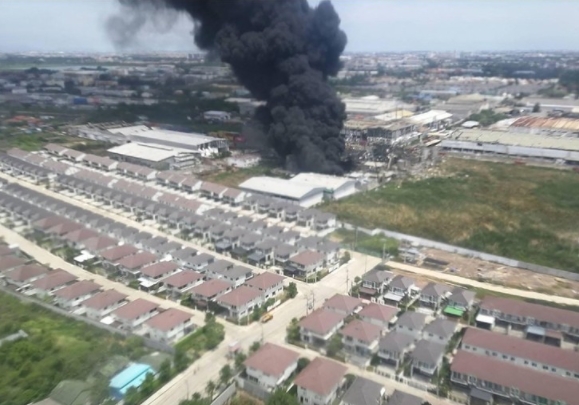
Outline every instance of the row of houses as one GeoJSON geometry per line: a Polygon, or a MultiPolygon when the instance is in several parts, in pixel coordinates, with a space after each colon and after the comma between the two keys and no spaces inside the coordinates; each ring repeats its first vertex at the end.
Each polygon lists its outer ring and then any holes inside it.
{"type": "MultiPolygon", "coordinates": [[[[164,203],[147,200],[142,197],[134,197],[123,191],[98,186],[87,180],[81,180],[62,175],[55,180],[60,187],[76,194],[88,197],[104,204],[127,210],[141,218],[149,218],[166,225],[183,231],[204,242],[211,242],[218,253],[229,253],[233,257],[246,260],[250,263],[257,266],[277,265],[283,267],[287,274],[292,276],[307,277],[324,268],[334,269],[339,261],[340,245],[318,237],[301,238],[301,234],[278,226],[269,226],[264,220],[253,220],[249,217],[239,216],[232,212],[214,208],[204,211],[202,215],[197,214],[198,210],[186,211],[177,207],[171,207],[164,203]]],[[[199,207],[191,204],[188,207],[193,209],[199,207]]]]}
{"type": "Polygon", "coordinates": [[[299,354],[291,349],[271,343],[266,343],[244,361],[246,379],[266,391],[271,393],[293,379],[293,383],[297,388],[297,399],[300,404],[317,405],[327,405],[335,403],[342,405],[374,405],[378,404],[393,405],[423,405],[424,401],[419,397],[400,391],[387,393],[385,387],[375,381],[358,376],[348,385],[346,375],[348,370],[344,365],[322,357],[318,357],[311,361],[302,370],[298,370],[299,354]]]}
{"type": "Polygon", "coordinates": [[[330,229],[336,227],[336,218],[334,214],[325,213],[315,209],[304,209],[298,205],[283,200],[261,195],[255,195],[238,189],[196,179],[189,175],[176,171],[159,171],[146,167],[124,162],[120,163],[111,159],[83,153],[49,143],[45,148],[52,156],[64,158],[74,163],[81,163],[87,166],[107,172],[112,172],[145,182],[154,181],[160,185],[193,194],[209,200],[222,203],[234,207],[243,206],[244,209],[279,219],[286,222],[296,222],[300,225],[319,230],[330,229]]]}
{"type": "Polygon", "coordinates": [[[488,403],[507,401],[514,401],[531,404],[576,404],[579,391],[579,353],[528,340],[475,328],[467,328],[460,346],[452,361],[450,379],[455,389],[468,392],[470,398],[488,403]]]}
{"type": "MultiPolygon", "coordinates": [[[[127,280],[138,280],[141,288],[148,291],[161,289],[166,290],[176,298],[190,293],[197,304],[207,306],[208,302],[214,302],[228,311],[228,317],[241,318],[270,299],[278,297],[283,290],[284,277],[271,273],[264,273],[255,277],[251,269],[236,265],[226,260],[215,260],[214,256],[205,253],[200,254],[194,249],[184,247],[163,237],[155,237],[145,232],[127,232],[131,228],[123,226],[117,228],[114,221],[101,221],[99,216],[14,184],[9,184],[0,194],[0,207],[6,208],[7,213],[22,203],[31,205],[25,212],[29,214],[38,213],[39,217],[27,221],[28,226],[37,231],[76,249],[88,251],[94,258],[94,263],[111,273],[120,274],[127,280]],[[33,202],[47,209],[33,209],[33,202]],[[101,233],[109,231],[109,236],[101,233]],[[6,190],[13,195],[5,194],[6,190]],[[120,240],[112,238],[116,235],[120,240]]],[[[12,219],[23,218],[19,216],[12,219]]]]}
{"type": "Polygon", "coordinates": [[[412,365],[411,369],[431,377],[440,367],[447,345],[460,327],[457,322],[443,318],[435,319],[419,312],[409,311],[401,313],[398,308],[374,303],[367,303],[351,296],[335,295],[324,303],[323,306],[300,320],[299,324],[301,340],[311,346],[321,348],[326,347],[335,334],[339,334],[345,351],[349,354],[369,360],[376,354],[383,365],[391,365],[397,368],[409,358],[412,365]]]}
{"type": "Polygon", "coordinates": [[[370,270],[362,276],[359,288],[359,293],[361,297],[375,301],[377,300],[391,303],[397,305],[406,298],[416,299],[420,306],[435,311],[441,309],[444,314],[456,317],[460,317],[471,309],[475,302],[475,293],[466,289],[432,282],[421,288],[417,284],[415,280],[410,277],[395,274],[387,270],[383,265],[379,265],[375,268],[370,270]]]}
{"type": "Polygon", "coordinates": [[[193,330],[195,326],[192,322],[192,316],[188,313],[175,308],[165,309],[154,303],[143,299],[129,300],[127,295],[112,289],[104,290],[102,286],[90,280],[80,280],[75,276],[62,269],[51,269],[18,256],[18,252],[10,251],[4,246],[0,246],[0,278],[9,287],[20,293],[30,296],[35,296],[56,306],[78,315],[83,315],[90,319],[104,323],[130,332],[148,336],[152,339],[167,343],[173,342],[184,336],[193,330]]]}

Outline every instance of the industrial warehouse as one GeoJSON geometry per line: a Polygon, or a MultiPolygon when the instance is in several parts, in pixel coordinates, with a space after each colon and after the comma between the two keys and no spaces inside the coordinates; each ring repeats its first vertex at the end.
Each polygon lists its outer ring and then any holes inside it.
{"type": "Polygon", "coordinates": [[[440,146],[442,150],[463,153],[467,153],[537,159],[549,161],[558,161],[570,165],[579,165],[579,138],[547,136],[541,135],[516,133],[477,129],[475,130],[461,130],[451,133],[449,137],[441,141],[440,146]]]}

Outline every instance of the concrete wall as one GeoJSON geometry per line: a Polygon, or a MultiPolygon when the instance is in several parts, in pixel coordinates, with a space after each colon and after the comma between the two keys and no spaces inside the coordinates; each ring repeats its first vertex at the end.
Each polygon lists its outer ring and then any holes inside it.
{"type": "MultiPolygon", "coordinates": [[[[400,241],[407,241],[425,247],[437,249],[448,252],[459,254],[463,256],[479,259],[511,267],[515,267],[534,272],[549,275],[574,281],[579,281],[579,274],[525,262],[464,248],[430,240],[410,235],[400,233],[377,228],[373,230],[357,227],[358,231],[374,236],[377,235],[382,235],[393,238],[400,241]]],[[[357,229],[352,224],[341,224],[345,229],[352,230],[357,229]]]]}

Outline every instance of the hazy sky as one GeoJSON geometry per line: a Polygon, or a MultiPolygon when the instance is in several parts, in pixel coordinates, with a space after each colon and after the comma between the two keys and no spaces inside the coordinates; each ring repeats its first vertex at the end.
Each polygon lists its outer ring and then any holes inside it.
{"type": "MultiPolygon", "coordinates": [[[[577,0],[332,0],[342,19],[342,26],[349,38],[347,51],[463,50],[468,51],[493,50],[579,50],[579,5],[577,0]]],[[[120,9],[115,0],[0,0],[0,52],[35,51],[90,51],[109,52],[115,50],[104,28],[105,20],[120,9]]],[[[170,32],[162,34],[150,30],[140,36],[139,44],[133,50],[195,50],[190,33],[193,24],[187,18],[180,18],[170,32]]],[[[315,4],[319,0],[309,0],[315,4]]]]}

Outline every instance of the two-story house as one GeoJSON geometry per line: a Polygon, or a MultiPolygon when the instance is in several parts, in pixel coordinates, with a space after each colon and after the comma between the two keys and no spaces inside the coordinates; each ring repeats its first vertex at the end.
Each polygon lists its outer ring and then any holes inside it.
{"type": "Polygon", "coordinates": [[[429,283],[421,290],[419,298],[419,302],[421,306],[429,308],[436,310],[441,306],[443,302],[451,293],[451,287],[447,285],[436,283],[429,283]]]}
{"type": "Polygon", "coordinates": [[[2,257],[0,261],[0,273],[5,273],[9,271],[25,265],[28,261],[12,255],[7,255],[2,257]]]}
{"type": "Polygon", "coordinates": [[[215,257],[209,254],[205,253],[200,253],[188,261],[188,265],[186,268],[194,270],[201,273],[205,273],[209,265],[215,261],[215,257]]]}
{"type": "Polygon", "coordinates": [[[251,287],[243,285],[219,297],[215,300],[218,305],[228,310],[228,317],[239,320],[246,316],[250,315],[254,308],[261,306],[263,302],[263,297],[262,292],[251,287]]]}
{"type": "Polygon", "coordinates": [[[400,333],[405,333],[417,339],[421,337],[422,330],[426,323],[427,315],[418,312],[410,311],[406,311],[399,317],[397,321],[395,330],[400,333]]]}
{"type": "Polygon", "coordinates": [[[280,242],[275,239],[269,238],[257,243],[255,249],[247,258],[247,259],[250,264],[258,266],[267,264],[273,262],[274,258],[274,252],[275,248],[281,244],[280,242]]]}
{"type": "Polygon", "coordinates": [[[103,235],[99,235],[99,236],[85,240],[81,244],[81,248],[87,250],[93,254],[97,254],[102,251],[107,249],[118,245],[119,241],[113,238],[103,235]]]}
{"type": "Polygon", "coordinates": [[[424,327],[422,334],[422,339],[445,345],[447,345],[457,330],[459,329],[460,325],[456,322],[442,318],[438,318],[424,327]]]}
{"type": "Polygon", "coordinates": [[[141,272],[141,269],[146,266],[157,262],[160,259],[155,255],[148,252],[139,252],[132,255],[124,257],[116,262],[118,270],[127,277],[134,278],[138,278],[141,272]]]}
{"type": "Polygon", "coordinates": [[[49,273],[49,269],[43,266],[36,264],[28,264],[13,269],[4,273],[4,278],[7,284],[11,285],[15,287],[22,287],[42,278],[46,277],[49,273]]]}
{"type": "Polygon", "coordinates": [[[347,369],[344,365],[338,363],[321,357],[317,357],[312,361],[299,373],[294,382],[297,387],[297,393],[299,404],[316,405],[330,405],[337,397],[339,392],[342,388],[347,369]]]}
{"type": "Polygon", "coordinates": [[[261,291],[265,301],[271,298],[275,298],[279,296],[283,291],[283,283],[285,278],[277,274],[269,272],[264,272],[246,281],[245,285],[261,291]]]}
{"type": "Polygon", "coordinates": [[[366,322],[373,324],[380,327],[384,331],[390,330],[390,326],[395,320],[399,309],[395,307],[380,304],[376,303],[370,303],[363,308],[358,314],[359,317],[366,322]]]}
{"type": "Polygon", "coordinates": [[[145,328],[151,339],[166,343],[171,343],[183,337],[189,333],[194,329],[194,325],[192,321],[192,315],[176,308],[170,308],[152,317],[145,322],[145,328]]]}
{"type": "Polygon", "coordinates": [[[380,339],[378,352],[377,354],[383,364],[393,365],[397,369],[404,361],[406,354],[410,351],[413,346],[415,339],[412,335],[395,331],[391,331],[387,335],[380,339]]]}
{"type": "Polygon", "coordinates": [[[246,374],[248,379],[269,391],[273,391],[290,378],[297,368],[297,365],[299,357],[298,353],[283,347],[268,342],[263,345],[244,362],[246,374]]]}
{"type": "Polygon", "coordinates": [[[176,273],[180,270],[178,264],[174,262],[170,261],[162,261],[157,263],[143,267],[140,271],[139,283],[142,288],[146,290],[154,289],[158,287],[160,282],[164,279],[176,273]]]}
{"type": "Polygon", "coordinates": [[[85,300],[100,292],[101,286],[91,281],[86,280],[82,280],[54,292],[53,296],[54,296],[56,305],[67,310],[72,310],[76,308],[85,300]]]}
{"type": "Polygon", "coordinates": [[[127,303],[126,299],[127,295],[121,293],[115,290],[106,290],[98,293],[81,303],[81,307],[85,309],[85,314],[89,319],[100,320],[127,303]]]}
{"type": "Polygon", "coordinates": [[[162,280],[163,284],[171,294],[172,296],[177,298],[188,292],[191,289],[203,283],[204,276],[197,272],[190,270],[183,270],[172,275],[162,280]]]}
{"type": "Polygon", "coordinates": [[[41,298],[53,295],[55,291],[57,291],[77,281],[77,277],[61,269],[58,269],[51,271],[45,276],[31,283],[33,294],[41,298]]]}
{"type": "Polygon", "coordinates": [[[239,245],[240,241],[243,236],[247,231],[244,229],[237,227],[232,227],[232,225],[228,225],[228,228],[223,234],[219,241],[215,243],[215,250],[218,252],[222,252],[229,251],[235,248],[239,245]]]}
{"type": "Polygon", "coordinates": [[[406,393],[406,392],[395,390],[387,399],[386,405],[423,405],[425,402],[421,397],[406,393]]]}
{"type": "Polygon", "coordinates": [[[412,360],[411,374],[416,372],[431,377],[433,376],[440,366],[445,352],[446,345],[427,340],[421,340],[416,343],[414,348],[410,354],[411,362],[412,360]]]}
{"type": "Polygon", "coordinates": [[[141,298],[129,302],[111,313],[111,317],[116,321],[121,329],[130,331],[134,331],[138,329],[148,320],[159,313],[159,305],[141,298]]]}
{"type": "Polygon", "coordinates": [[[366,298],[370,298],[374,297],[378,295],[384,295],[387,290],[387,286],[391,281],[394,276],[392,272],[375,268],[362,275],[362,279],[361,284],[359,289],[360,295],[366,298]]]}
{"type": "Polygon", "coordinates": [[[399,275],[395,275],[392,279],[388,286],[388,291],[384,297],[385,300],[392,302],[397,304],[405,297],[412,295],[416,288],[415,280],[411,278],[405,276],[399,275]]]}
{"type": "Polygon", "coordinates": [[[244,200],[247,195],[246,193],[238,189],[233,188],[229,188],[223,193],[222,198],[223,202],[230,205],[230,206],[235,207],[241,206],[244,200]]]}
{"type": "Polygon", "coordinates": [[[352,321],[342,328],[341,332],[344,349],[349,352],[364,357],[370,357],[377,351],[379,342],[382,332],[382,328],[373,324],[357,319],[352,321]]]}
{"type": "Polygon", "coordinates": [[[118,261],[125,257],[130,256],[138,252],[138,250],[135,246],[129,245],[120,245],[105,250],[100,253],[101,259],[101,263],[104,269],[111,271],[117,270],[118,266],[118,261]]]}
{"type": "Polygon", "coordinates": [[[445,307],[444,312],[447,315],[459,317],[470,310],[474,304],[475,300],[476,292],[457,287],[452,292],[448,299],[445,307]]]}
{"type": "Polygon", "coordinates": [[[345,316],[352,315],[361,311],[364,306],[364,302],[358,298],[353,297],[346,295],[340,294],[336,294],[325,301],[323,307],[327,309],[341,314],[345,316]]]}
{"type": "Polygon", "coordinates": [[[180,268],[192,269],[190,263],[193,258],[198,255],[198,251],[189,247],[187,247],[182,249],[171,252],[170,255],[171,259],[178,264],[180,268]]]}
{"type": "Polygon", "coordinates": [[[384,386],[374,381],[357,376],[343,396],[342,399],[341,405],[382,405],[384,402],[386,391],[384,386]]]}
{"type": "Polygon", "coordinates": [[[345,315],[330,310],[325,308],[321,308],[314,311],[310,314],[301,319],[299,323],[301,340],[306,343],[318,346],[322,346],[328,343],[330,339],[344,324],[345,315]]]}
{"type": "Polygon", "coordinates": [[[284,267],[284,271],[287,275],[291,276],[308,277],[313,275],[317,272],[321,270],[325,260],[325,254],[310,250],[305,250],[291,257],[285,265],[284,267]]]}
{"type": "Polygon", "coordinates": [[[215,279],[210,279],[197,286],[190,289],[189,291],[194,302],[199,306],[203,307],[207,307],[209,302],[214,302],[216,299],[229,292],[233,289],[233,285],[230,283],[223,280],[215,279]]]}
{"type": "Polygon", "coordinates": [[[288,243],[284,243],[274,248],[274,264],[278,266],[285,267],[289,262],[290,258],[300,252],[301,248],[294,245],[286,244],[288,243]]]}

